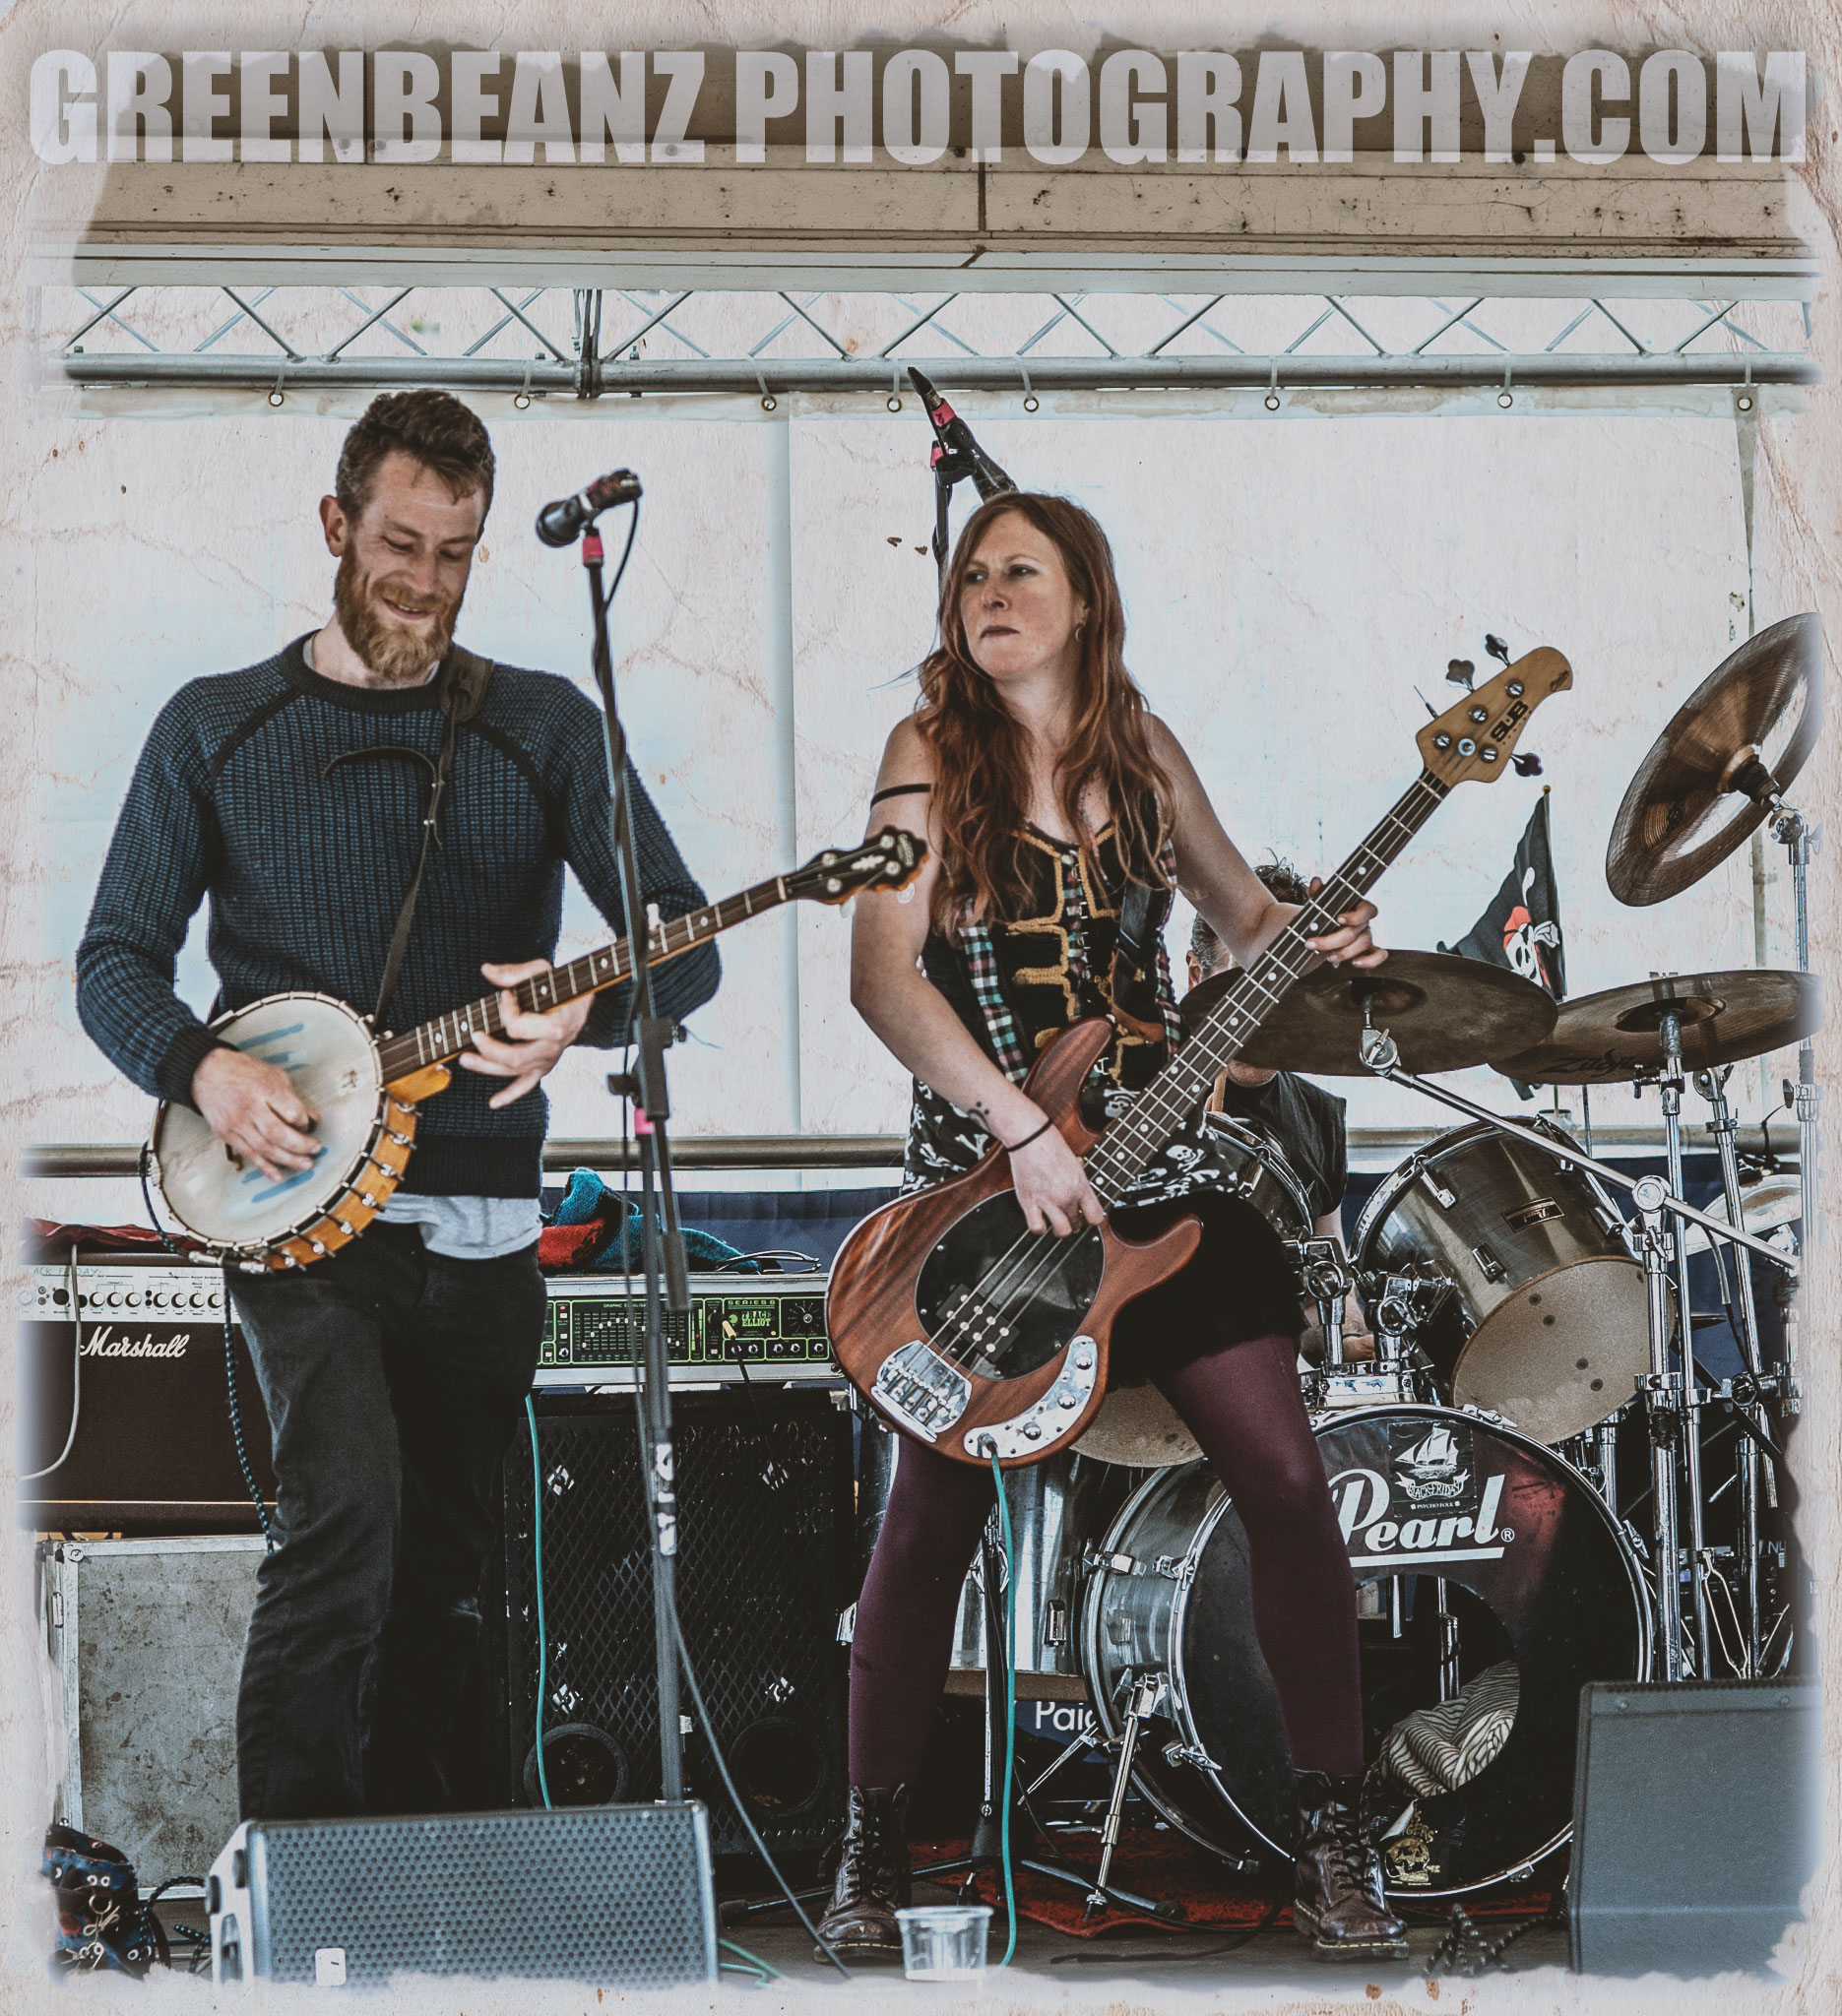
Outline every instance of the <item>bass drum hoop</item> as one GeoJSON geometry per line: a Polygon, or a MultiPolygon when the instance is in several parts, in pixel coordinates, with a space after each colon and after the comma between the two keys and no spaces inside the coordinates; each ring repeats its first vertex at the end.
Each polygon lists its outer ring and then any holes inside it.
{"type": "MultiPolygon", "coordinates": [[[[1593,1506],[1613,1540],[1638,1618],[1638,1670],[1630,1685],[1649,1680],[1653,1662],[1653,1616],[1648,1592],[1622,1530],[1584,1473],[1559,1453],[1493,1414],[1420,1403],[1401,1403],[1382,1407],[1323,1412],[1310,1418],[1314,1440],[1321,1430],[1372,1416],[1412,1414],[1436,1419],[1457,1415],[1566,1474],[1593,1506]]],[[[1247,1817],[1226,1788],[1219,1765],[1192,1761],[1206,1754],[1190,1710],[1183,1655],[1183,1628],[1197,1564],[1211,1535],[1233,1501],[1226,1489],[1218,1489],[1182,1555],[1170,1607],[1165,1671],[1170,1684],[1172,1711],[1181,1741],[1191,1753],[1188,1765],[1210,1780],[1234,1820],[1255,1843],[1284,1860],[1289,1855],[1247,1817]]],[[[1081,1655],[1093,1710],[1105,1736],[1116,1739],[1121,1727],[1099,1672],[1098,1636],[1108,1577],[1098,1568],[1090,1574],[1082,1609],[1081,1655]]],[[[1407,1905],[1465,1897],[1533,1869],[1571,1840],[1570,1820],[1551,1840],[1512,1867],[1456,1887],[1392,1889],[1384,1894],[1407,1905]]],[[[1156,1782],[1135,1765],[1132,1781],[1155,1808],[1193,1842],[1224,1858],[1234,1854],[1165,1795],[1156,1782]]],[[[1140,1506],[1172,1477],[1166,1471],[1150,1479],[1128,1501],[1105,1539],[1102,1554],[1119,1552],[1140,1506]]]]}
{"type": "MultiPolygon", "coordinates": [[[[339,998],[311,990],[288,990],[266,996],[221,1014],[205,1026],[214,1033],[227,1027],[255,1006],[286,1001],[311,1002],[338,1011],[363,1033],[371,1057],[376,1096],[364,1145],[322,1194],[323,1200],[282,1228],[259,1240],[227,1241],[207,1236],[190,1226],[161,1187],[160,1194],[168,1210],[188,1235],[224,1264],[268,1273],[267,1257],[325,1219],[357,1180],[362,1169],[370,1163],[387,1122],[391,1100],[367,1019],[339,998]]],[[[159,1141],[172,1101],[162,1101],[157,1111],[151,1146],[152,1171],[157,1184],[159,1180],[159,1141]]]]}

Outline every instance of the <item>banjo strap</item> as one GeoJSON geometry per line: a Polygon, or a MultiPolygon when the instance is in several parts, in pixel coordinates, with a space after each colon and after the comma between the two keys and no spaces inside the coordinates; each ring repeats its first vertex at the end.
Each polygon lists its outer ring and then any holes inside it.
{"type": "Polygon", "coordinates": [[[396,989],[433,845],[439,845],[438,820],[452,769],[460,725],[480,710],[493,670],[493,662],[454,646],[442,674],[443,683],[440,704],[446,718],[440,752],[435,765],[416,867],[398,914],[386,958],[372,1021],[374,1031],[384,1031],[386,1013],[396,989]]]}

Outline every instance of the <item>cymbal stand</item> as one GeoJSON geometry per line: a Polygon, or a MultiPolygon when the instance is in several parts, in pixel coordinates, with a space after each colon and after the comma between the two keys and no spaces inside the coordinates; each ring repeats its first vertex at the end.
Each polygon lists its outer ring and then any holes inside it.
{"type": "MultiPolygon", "coordinates": [[[[1819,1142],[1820,1090],[1814,1079],[1813,1036],[1807,1036],[1799,1046],[1799,1073],[1793,1097],[1800,1137],[1801,1243],[1806,1253],[1814,1249],[1817,1234],[1816,1194],[1819,1142]]],[[[1810,972],[1808,869],[1818,841],[1817,831],[1796,809],[1777,797],[1771,824],[1773,835],[1787,850],[1794,891],[1797,965],[1801,971],[1810,972]]],[[[1787,1369],[1795,1382],[1796,1368],[1787,1330],[1787,1369]]]]}
{"type": "MultiPolygon", "coordinates": [[[[1695,1671],[1702,1677],[1709,1677],[1709,1626],[1704,1549],[1705,1538],[1700,1450],[1700,1392],[1695,1383],[1691,1344],[1692,1324],[1685,1222],[1676,1216],[1670,1226],[1673,1272],[1676,1283],[1682,1379],[1679,1395],[1683,1432],[1680,1439],[1687,1514],[1687,1544],[1691,1608],[1694,1621],[1695,1671]]],[[[1664,1060],[1659,1086],[1664,1119],[1669,1190],[1679,1198],[1683,1192],[1683,1171],[1681,1117],[1684,1082],[1681,1046],[1681,1020],[1677,1013],[1665,1011],[1657,1029],[1664,1060]]],[[[1677,1558],[1666,1551],[1665,1564],[1677,1558]]]]}
{"type": "MultiPolygon", "coordinates": [[[[1736,1469],[1740,1533],[1736,1552],[1743,1593],[1744,1624],[1747,1673],[1758,1672],[1762,1637],[1759,1599],[1758,1452],[1749,1435],[1737,1438],[1736,1469]]],[[[1695,1088],[1712,1109],[1714,1116],[1705,1129],[1715,1140],[1721,1164],[1723,1190],[1730,1219],[1737,1225],[1744,1223],[1736,1144],[1737,1120],[1723,1094],[1725,1075],[1703,1070],[1694,1075],[1695,1088]]],[[[1756,1305],[1749,1261],[1744,1251],[1734,1252],[1735,1297],[1740,1342],[1748,1371],[1756,1378],[1763,1370],[1756,1305]]],[[[1763,1425],[1763,1410],[1743,1409],[1755,1425],[1763,1425]]]]}
{"type": "Polygon", "coordinates": [[[1683,1432],[1683,1375],[1671,1369],[1669,1342],[1671,1333],[1670,1282],[1663,1212],[1667,1192],[1660,1178],[1647,1176],[1637,1181],[1631,1195],[1640,1215],[1637,1238],[1646,1276],[1651,1371],[1636,1382],[1644,1396],[1652,1445],[1652,1463],[1657,1547],[1657,1610],[1665,1679],[1673,1682],[1685,1677],[1680,1582],[1681,1557],[1677,1454],[1683,1432]]]}

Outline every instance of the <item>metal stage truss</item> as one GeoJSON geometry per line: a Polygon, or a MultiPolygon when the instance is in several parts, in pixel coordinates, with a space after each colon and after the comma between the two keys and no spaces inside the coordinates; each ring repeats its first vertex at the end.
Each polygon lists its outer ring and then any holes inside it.
{"type": "Polygon", "coordinates": [[[242,286],[43,286],[38,306],[44,373],[86,389],[163,388],[260,393],[282,408],[292,395],[428,385],[509,397],[521,410],[539,402],[672,394],[752,395],[768,409],[788,395],[865,394],[879,407],[912,398],[903,367],[916,362],[951,389],[1017,393],[1032,411],[1040,395],[1109,391],[1262,394],[1269,409],[1292,394],[1340,389],[1493,393],[1507,409],[1519,393],[1594,388],[1652,395],[1726,388],[1749,411],[1749,389],[1814,383],[1807,306],[1795,301],[1734,299],[1158,293],[902,293],[309,285],[242,286]]]}

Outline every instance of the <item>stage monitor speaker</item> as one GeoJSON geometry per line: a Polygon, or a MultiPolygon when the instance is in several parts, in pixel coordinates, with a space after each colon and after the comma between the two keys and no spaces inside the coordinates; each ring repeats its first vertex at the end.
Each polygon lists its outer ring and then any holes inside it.
{"type": "Polygon", "coordinates": [[[1571,1960],[1575,1972],[1621,1977],[1656,1972],[1684,1977],[1762,1968],[1789,1926],[1801,1917],[1800,1892],[1817,1867],[1818,1688],[1807,1679],[1655,1684],[1594,1683],[1583,1689],[1577,1747],[1571,1873],[1569,1879],[1571,1960]]]}
{"type": "Polygon", "coordinates": [[[714,1888],[705,1810],[695,1802],[557,1811],[239,1824],[213,1864],[208,1883],[214,1981],[383,1985],[393,1974],[575,1981],[642,1989],[718,1980],[714,1888]]]}
{"type": "MultiPolygon", "coordinates": [[[[686,1733],[686,1785],[708,1803],[715,1852],[749,1853],[749,1836],[726,1795],[709,1747],[717,1743],[769,1850],[822,1848],[838,1833],[844,1810],[845,1654],[837,1639],[840,1614],[856,1595],[851,1420],[824,1391],[735,1390],[673,1394],[679,1530],[676,1590],[686,1646],[715,1727],[686,1733]]],[[[547,1653],[543,1707],[545,1779],[554,1805],[655,1797],[660,1791],[651,1542],[632,1397],[539,1398],[536,1403],[541,1486],[541,1551],[547,1653]]],[[[504,1468],[512,1801],[540,1804],[535,1736],[539,1670],[532,1451],[528,1433],[516,1436],[504,1468]]]]}

